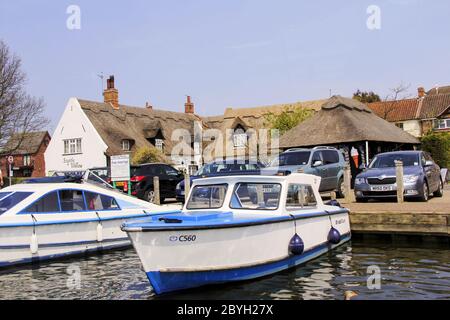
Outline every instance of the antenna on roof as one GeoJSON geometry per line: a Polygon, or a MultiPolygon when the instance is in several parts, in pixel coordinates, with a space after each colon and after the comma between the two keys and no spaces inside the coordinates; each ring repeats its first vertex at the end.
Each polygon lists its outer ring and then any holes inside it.
{"type": "Polygon", "coordinates": [[[96,75],[100,78],[101,82],[101,91],[103,94],[104,86],[103,88],[104,79],[104,75],[102,71],[101,73],[96,75]]]}

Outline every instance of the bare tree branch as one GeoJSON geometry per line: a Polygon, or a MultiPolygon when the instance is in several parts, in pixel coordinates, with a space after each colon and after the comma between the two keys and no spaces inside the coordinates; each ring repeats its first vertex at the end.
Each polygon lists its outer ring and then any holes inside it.
{"type": "Polygon", "coordinates": [[[3,154],[12,152],[16,150],[21,146],[24,137],[26,133],[41,130],[49,124],[49,120],[44,116],[45,104],[43,99],[30,96],[25,91],[26,75],[21,69],[21,59],[16,55],[11,53],[8,47],[4,42],[0,40],[0,149],[3,154]],[[14,135],[14,143],[8,146],[7,151],[5,148],[6,144],[14,135]]]}

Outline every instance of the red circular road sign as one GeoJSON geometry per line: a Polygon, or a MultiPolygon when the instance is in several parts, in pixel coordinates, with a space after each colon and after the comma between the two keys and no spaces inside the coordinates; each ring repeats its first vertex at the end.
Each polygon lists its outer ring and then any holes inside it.
{"type": "Polygon", "coordinates": [[[13,156],[8,156],[8,161],[11,165],[14,161],[14,160],[13,156]]]}

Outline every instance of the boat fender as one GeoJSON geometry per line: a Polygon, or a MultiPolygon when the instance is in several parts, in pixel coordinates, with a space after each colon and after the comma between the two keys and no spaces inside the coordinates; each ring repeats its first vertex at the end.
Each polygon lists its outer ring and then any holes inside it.
{"type": "Polygon", "coordinates": [[[341,236],[338,230],[333,227],[331,227],[331,228],[328,235],[328,242],[332,243],[333,244],[339,244],[341,240],[341,236]]]}
{"type": "Polygon", "coordinates": [[[30,241],[30,250],[31,254],[35,254],[38,253],[38,241],[36,233],[36,223],[37,221],[33,214],[31,214],[31,217],[33,221],[33,228],[32,235],[30,241]]]}
{"type": "Polygon", "coordinates": [[[300,255],[303,253],[304,249],[304,243],[297,233],[291,238],[289,245],[289,252],[294,255],[300,255]]]}
{"type": "Polygon", "coordinates": [[[97,211],[96,214],[98,218],[98,223],[96,231],[97,231],[97,242],[102,242],[103,240],[103,228],[100,216],[99,215],[97,211]]]}
{"type": "Polygon", "coordinates": [[[103,240],[103,227],[100,221],[97,226],[97,242],[102,242],[103,240]]]}

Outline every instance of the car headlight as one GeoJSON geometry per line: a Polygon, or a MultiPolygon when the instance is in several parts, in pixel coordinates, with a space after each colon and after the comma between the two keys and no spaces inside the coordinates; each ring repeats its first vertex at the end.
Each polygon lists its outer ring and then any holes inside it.
{"type": "Polygon", "coordinates": [[[366,179],[364,178],[356,178],[355,180],[355,184],[362,184],[366,183],[366,179]]]}
{"type": "Polygon", "coordinates": [[[181,183],[178,183],[176,186],[176,190],[181,190],[181,183]]]}
{"type": "Polygon", "coordinates": [[[419,176],[415,175],[405,175],[403,178],[404,183],[413,183],[417,182],[417,181],[419,178],[419,176]]]}

